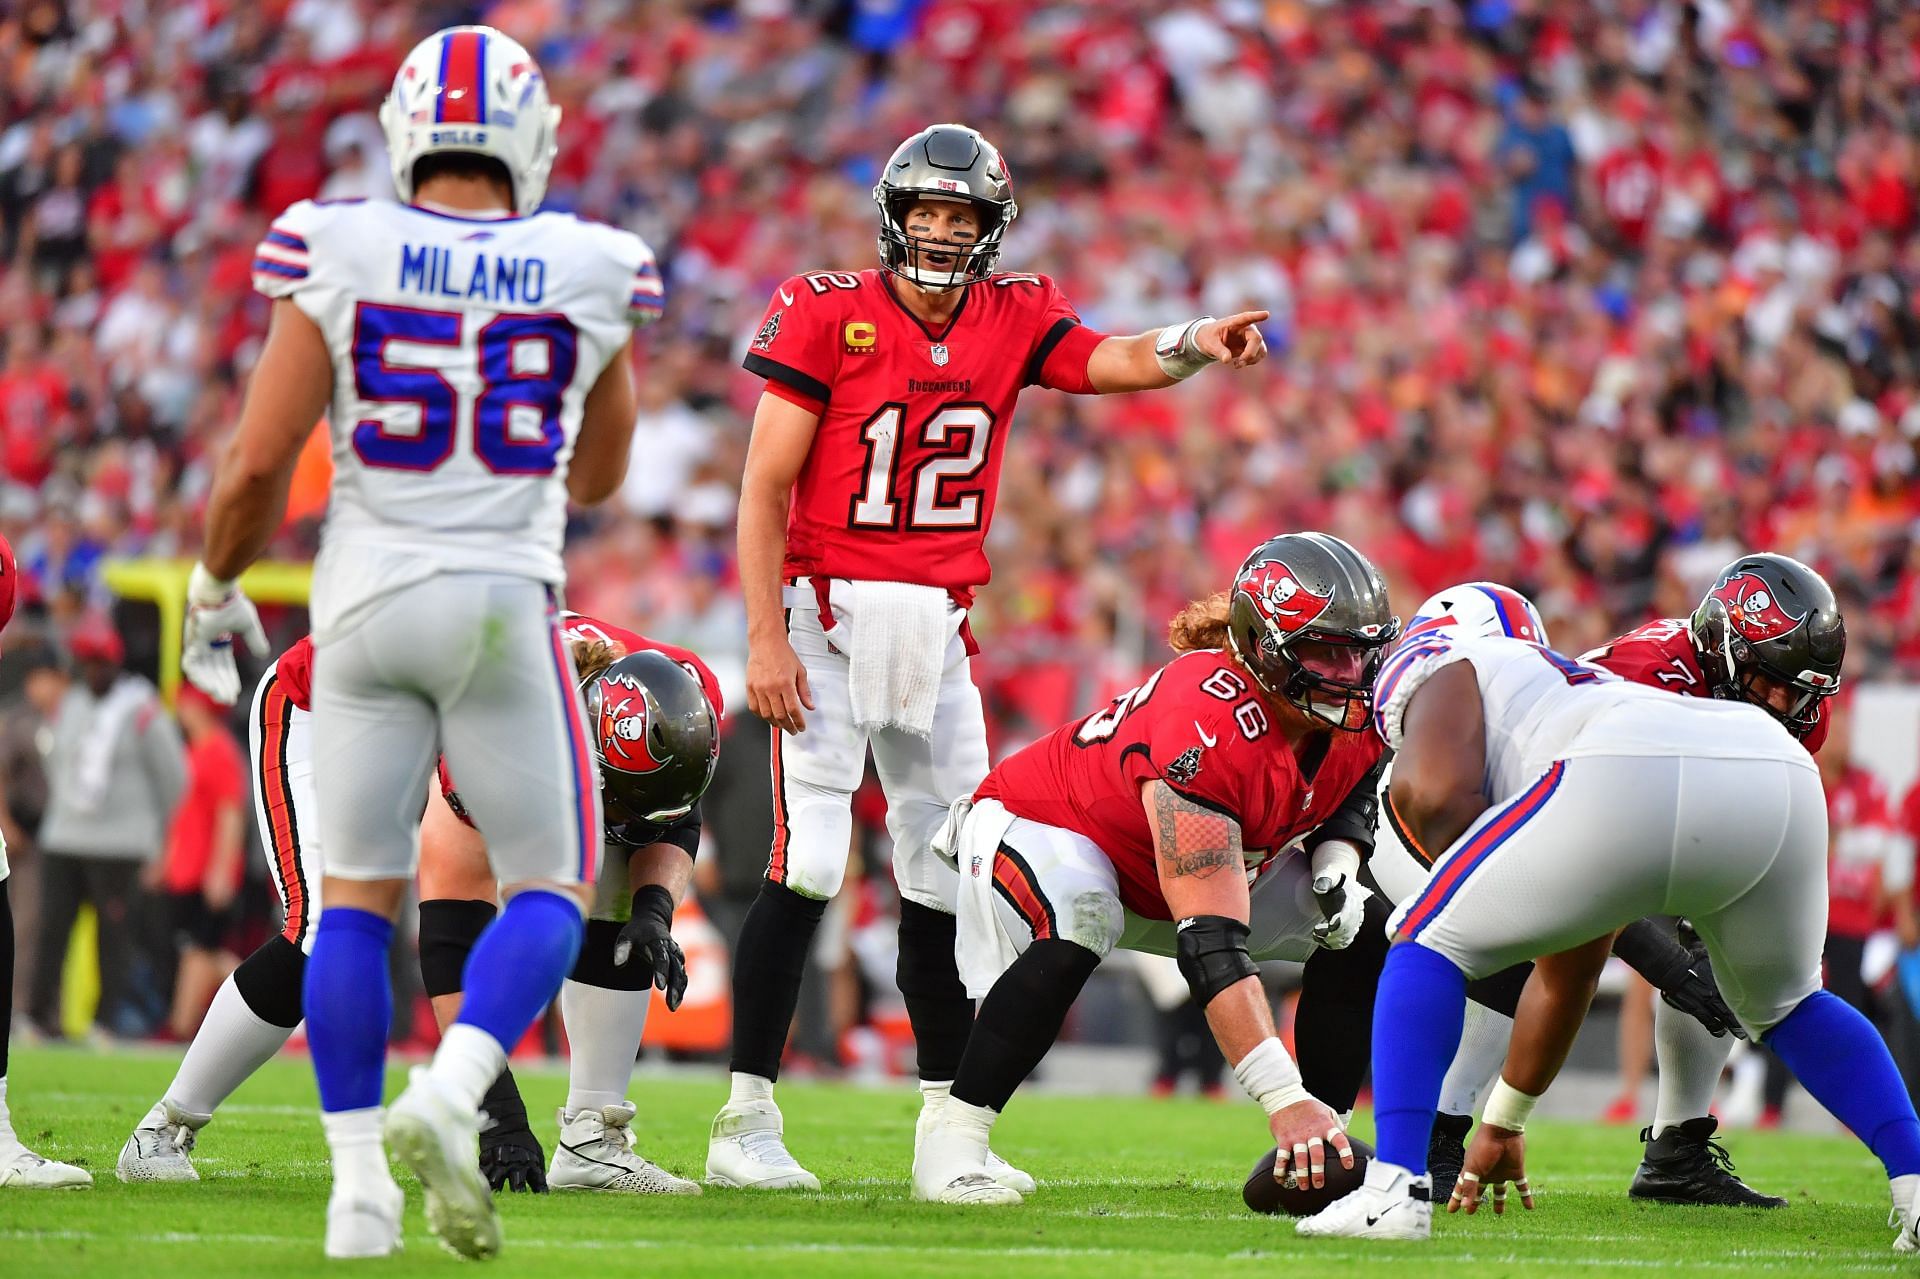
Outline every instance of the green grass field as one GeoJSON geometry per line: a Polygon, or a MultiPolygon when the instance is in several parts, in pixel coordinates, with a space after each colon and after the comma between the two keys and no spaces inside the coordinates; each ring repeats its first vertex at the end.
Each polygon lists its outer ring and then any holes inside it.
{"type": "MultiPolygon", "coordinates": [[[[780,1090],[792,1147],[828,1187],[818,1196],[712,1192],[690,1201],[597,1196],[503,1197],[503,1273],[566,1276],[595,1274],[908,1276],[970,1272],[1006,1276],[1268,1276],[1298,1267],[1396,1276],[1696,1273],[1915,1273],[1920,1263],[1890,1254],[1884,1177],[1859,1145],[1839,1138],[1737,1133],[1739,1168],[1756,1184],[1793,1199],[1783,1212],[1655,1208],[1628,1203],[1623,1191],[1638,1152],[1628,1129],[1540,1123],[1533,1164],[1542,1204],[1533,1214],[1440,1219],[1431,1244],[1310,1243],[1293,1236],[1289,1222],[1246,1213],[1237,1193],[1244,1173],[1266,1144],[1252,1104],[1022,1096],[996,1132],[996,1147],[1043,1180],[1042,1190],[1021,1208],[975,1211],[914,1204],[905,1189],[916,1093],[795,1084],[780,1090]]],[[[14,1053],[10,1091],[17,1129],[34,1147],[94,1171],[90,1192],[0,1192],[0,1276],[191,1275],[198,1279],[340,1273],[320,1254],[327,1164],[305,1061],[281,1058],[247,1084],[200,1139],[198,1186],[121,1186],[112,1169],[123,1136],[170,1079],[174,1061],[163,1055],[34,1050],[14,1053]]],[[[710,1080],[642,1078],[635,1087],[642,1149],[671,1168],[698,1176],[710,1117],[724,1086],[710,1080]]],[[[359,1266],[391,1274],[444,1273],[464,1263],[439,1249],[421,1218],[417,1189],[403,1176],[410,1198],[405,1255],[359,1266]]],[[[560,1074],[536,1070],[520,1074],[531,1112],[550,1114],[565,1092],[560,1074]]]]}

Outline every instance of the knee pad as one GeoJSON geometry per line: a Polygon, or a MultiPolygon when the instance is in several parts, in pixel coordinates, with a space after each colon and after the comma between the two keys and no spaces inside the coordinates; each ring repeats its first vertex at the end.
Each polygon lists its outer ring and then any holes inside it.
{"type": "Polygon", "coordinates": [[[896,984],[902,996],[909,998],[966,999],[966,991],[958,975],[955,959],[957,918],[904,898],[900,904],[899,944],[896,971],[896,984]]]}
{"type": "Polygon", "coordinates": [[[649,983],[644,978],[638,964],[619,965],[614,962],[614,952],[623,924],[612,920],[590,919],[586,924],[581,951],[569,979],[583,985],[610,990],[633,992],[646,989],[649,983]]]}
{"type": "Polygon", "coordinates": [[[472,900],[433,899],[420,902],[418,945],[423,986],[429,997],[462,993],[464,986],[464,967],[476,941],[497,914],[497,908],[490,902],[472,900]]]}
{"type": "Polygon", "coordinates": [[[233,975],[235,985],[249,1009],[264,1022],[289,1029],[296,1027],[302,1018],[302,987],[307,957],[300,947],[283,936],[276,935],[257,949],[235,968],[233,975]]]}
{"type": "Polygon", "coordinates": [[[787,776],[776,777],[775,802],[775,839],[765,878],[800,895],[824,901],[837,895],[844,879],[852,832],[851,791],[817,785],[787,776]]]}

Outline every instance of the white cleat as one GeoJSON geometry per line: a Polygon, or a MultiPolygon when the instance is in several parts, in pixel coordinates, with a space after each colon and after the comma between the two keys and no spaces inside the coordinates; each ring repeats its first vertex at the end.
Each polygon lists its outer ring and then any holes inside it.
{"type": "Polygon", "coordinates": [[[461,1110],[444,1096],[424,1067],[413,1068],[408,1087],[387,1111],[384,1134],[388,1146],[419,1178],[425,1191],[428,1226],[449,1249],[471,1259],[486,1259],[498,1254],[503,1239],[490,1190],[478,1167],[478,1112],[461,1110]]]}
{"type": "Polygon", "coordinates": [[[912,1172],[914,1198],[921,1201],[976,1206],[1011,1206],[1023,1202],[1022,1193],[998,1181],[987,1169],[988,1150],[982,1134],[966,1131],[950,1123],[938,1122],[928,1125],[922,1140],[917,1142],[912,1172]]]}
{"type": "Polygon", "coordinates": [[[85,1170],[76,1166],[45,1158],[14,1141],[0,1142],[0,1188],[25,1189],[71,1189],[90,1188],[93,1183],[91,1175],[85,1170]]]}
{"type": "MultiPolygon", "coordinates": [[[[1010,1164],[989,1148],[983,1169],[992,1180],[1023,1197],[1035,1193],[1038,1184],[1031,1175],[1010,1164]]],[[[938,1123],[949,1094],[944,1088],[934,1089],[923,1088],[923,1105],[916,1121],[915,1144],[915,1165],[919,1163],[921,1150],[929,1134],[938,1123]]]]}
{"type": "Polygon", "coordinates": [[[200,1178],[190,1159],[200,1129],[210,1122],[211,1115],[186,1112],[169,1101],[158,1102],[127,1139],[118,1157],[115,1173],[121,1182],[195,1182],[200,1178]]]}
{"type": "Polygon", "coordinates": [[[712,1126],[706,1166],[706,1184],[741,1189],[819,1191],[820,1185],[818,1178],[799,1164],[784,1146],[782,1116],[775,1102],[767,1100],[728,1104],[717,1114],[712,1126]]]}
{"type": "Polygon", "coordinates": [[[352,1191],[336,1185],[329,1200],[325,1236],[325,1253],[331,1259],[358,1259],[388,1256],[403,1250],[402,1224],[405,1202],[402,1189],[389,1177],[384,1183],[352,1191]]]}
{"type": "Polygon", "coordinates": [[[1920,1190],[1920,1175],[1907,1174],[1889,1179],[1893,1206],[1886,1224],[1900,1228],[1900,1232],[1893,1242],[1893,1250],[1898,1253],[1909,1254],[1920,1250],[1920,1218],[1915,1215],[1916,1192],[1920,1190]]]}
{"type": "Polygon", "coordinates": [[[1296,1223],[1297,1234],[1310,1237],[1338,1237],[1406,1240],[1427,1240],[1431,1235],[1430,1178],[1424,1174],[1416,1178],[1407,1169],[1377,1159],[1369,1163],[1362,1186],[1317,1213],[1296,1223]]]}
{"type": "Polygon", "coordinates": [[[580,1110],[569,1119],[565,1110],[560,1112],[561,1134],[546,1176],[550,1190],[579,1189],[646,1195],[700,1195],[703,1188],[696,1182],[672,1174],[635,1152],[631,1123],[637,1111],[633,1104],[624,1102],[600,1108],[580,1110]]]}

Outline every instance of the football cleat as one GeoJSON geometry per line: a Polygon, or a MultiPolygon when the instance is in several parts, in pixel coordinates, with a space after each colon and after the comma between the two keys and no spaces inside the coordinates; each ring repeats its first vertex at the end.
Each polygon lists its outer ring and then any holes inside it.
{"type": "Polygon", "coordinates": [[[921,1201],[976,1206],[1007,1206],[1021,1203],[1024,1195],[999,1181],[987,1168],[987,1144],[980,1135],[944,1122],[936,1121],[918,1132],[912,1174],[914,1198],[921,1201]]]}
{"type": "Polygon", "coordinates": [[[387,1111],[384,1135],[389,1148],[417,1175],[425,1191],[428,1228],[450,1249],[470,1259],[486,1259],[498,1254],[503,1237],[491,1193],[479,1170],[477,1137],[478,1111],[463,1111],[446,1098],[424,1067],[413,1068],[408,1087],[387,1111]]]}
{"type": "Polygon", "coordinates": [[[552,1189],[583,1189],[643,1195],[700,1195],[703,1189],[697,1182],[676,1176],[636,1153],[631,1125],[637,1107],[625,1102],[596,1109],[583,1109],[569,1118],[565,1110],[560,1113],[561,1133],[546,1179],[552,1189]]]}
{"type": "Polygon", "coordinates": [[[389,1256],[402,1250],[402,1221],[405,1205],[404,1192],[390,1177],[382,1184],[350,1190],[336,1184],[328,1204],[325,1237],[325,1254],[332,1259],[357,1259],[389,1256]]]}
{"type": "Polygon", "coordinates": [[[1893,1250],[1898,1253],[1909,1254],[1920,1250],[1920,1218],[1915,1215],[1916,1190],[1920,1188],[1920,1175],[1904,1174],[1890,1179],[1892,1206],[1887,1225],[1899,1227],[1900,1232],[1892,1243],[1893,1250]]]}
{"type": "Polygon", "coordinates": [[[121,1182],[195,1182],[199,1177],[190,1159],[200,1129],[210,1122],[211,1115],[185,1112],[169,1100],[158,1102],[127,1139],[118,1157],[115,1173],[121,1182]]]}
{"type": "Polygon", "coordinates": [[[706,1167],[708,1185],[759,1190],[820,1190],[819,1179],[799,1164],[784,1146],[783,1119],[776,1103],[770,1100],[727,1104],[713,1121],[706,1167]]]}
{"type": "Polygon", "coordinates": [[[1428,1155],[1428,1173],[1431,1183],[1432,1201],[1444,1202],[1450,1199],[1455,1184],[1464,1165],[1465,1139],[1473,1121],[1471,1116],[1459,1116],[1438,1112],[1430,1139],[1428,1155]]]}
{"type": "Polygon", "coordinates": [[[1789,1202],[1784,1198],[1763,1194],[1746,1185],[1734,1172],[1730,1154],[1713,1137],[1719,1122],[1712,1116],[1694,1119],[1669,1128],[1655,1139],[1651,1127],[1641,1129],[1640,1139],[1646,1143],[1644,1157],[1634,1176],[1628,1192],[1632,1199],[1673,1204],[1767,1208],[1786,1208],[1789,1202]]]}
{"type": "MultiPolygon", "coordinates": [[[[1037,1182],[1031,1175],[1009,1163],[989,1148],[983,1169],[994,1181],[1024,1197],[1037,1191],[1037,1182]]],[[[923,1104],[916,1121],[915,1144],[915,1164],[919,1163],[921,1150],[929,1134],[937,1124],[949,1094],[945,1088],[923,1088],[923,1104]]]]}
{"type": "Polygon", "coordinates": [[[1431,1236],[1431,1187],[1427,1175],[1415,1177],[1408,1169],[1376,1159],[1369,1163],[1362,1186],[1317,1213],[1296,1223],[1296,1233],[1309,1237],[1336,1237],[1408,1240],[1425,1240],[1431,1236]]]}
{"type": "Polygon", "coordinates": [[[29,1189],[68,1189],[89,1188],[93,1184],[91,1175],[82,1168],[43,1157],[14,1141],[0,1143],[0,1188],[29,1189]]]}

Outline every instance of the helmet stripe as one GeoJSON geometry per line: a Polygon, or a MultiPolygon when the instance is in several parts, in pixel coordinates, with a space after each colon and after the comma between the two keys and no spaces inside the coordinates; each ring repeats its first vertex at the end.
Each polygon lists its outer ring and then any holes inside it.
{"type": "Polygon", "coordinates": [[[1493,603],[1504,633],[1508,637],[1544,642],[1541,625],[1537,613],[1525,599],[1509,589],[1495,585],[1474,584],[1474,588],[1486,595],[1493,603]]]}
{"type": "Polygon", "coordinates": [[[435,107],[435,122],[480,124],[485,122],[485,35],[478,30],[461,30],[448,35],[442,44],[439,74],[440,88],[435,107]]]}

